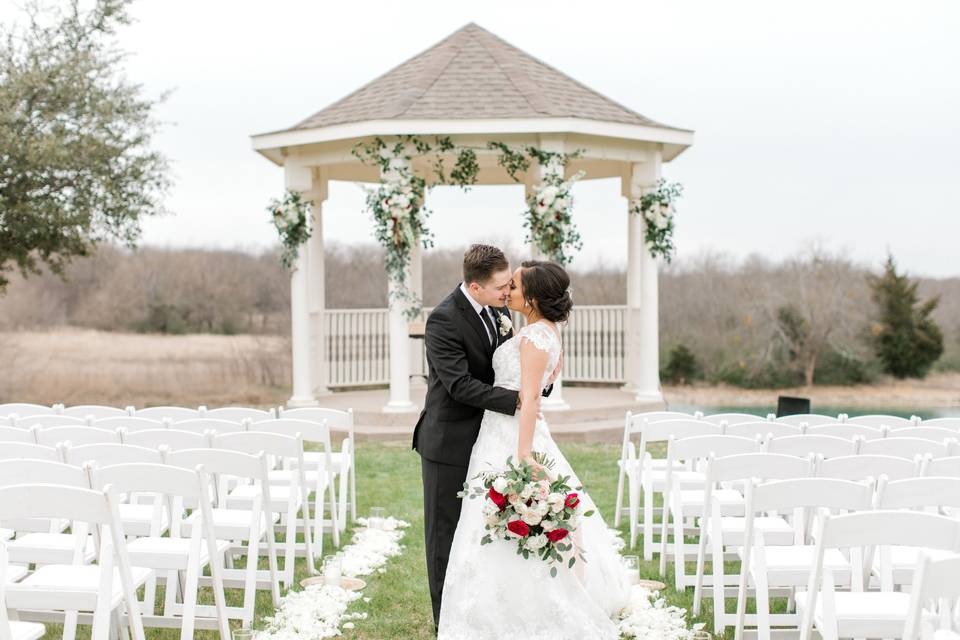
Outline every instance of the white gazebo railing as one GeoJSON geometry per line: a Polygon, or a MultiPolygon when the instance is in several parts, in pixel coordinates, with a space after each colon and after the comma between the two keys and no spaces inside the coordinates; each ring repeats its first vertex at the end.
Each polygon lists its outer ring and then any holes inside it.
{"type": "MultiPolygon", "coordinates": [[[[327,380],[329,386],[338,388],[388,384],[390,380],[388,309],[333,309],[325,311],[326,331],[327,380]]],[[[624,377],[626,306],[604,305],[600,306],[579,306],[574,309],[564,333],[565,349],[564,380],[571,382],[624,383],[624,377]]]]}

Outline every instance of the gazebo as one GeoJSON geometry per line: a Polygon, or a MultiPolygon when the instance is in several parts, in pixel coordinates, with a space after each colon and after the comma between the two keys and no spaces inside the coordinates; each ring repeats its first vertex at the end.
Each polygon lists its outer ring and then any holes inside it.
{"type": "MultiPolygon", "coordinates": [[[[445,135],[456,144],[477,147],[477,185],[515,184],[491,151],[482,151],[489,141],[521,146],[528,145],[554,153],[582,152],[565,167],[568,173],[585,172],[584,179],[619,178],[622,195],[630,202],[656,186],[663,166],[692,144],[694,132],[658,123],[611,100],[472,23],[352,93],[288,129],[252,136],[253,149],[284,169],[286,189],[300,192],[312,201],[315,224],[311,238],[301,249],[291,277],[293,391],[289,406],[310,406],[329,390],[327,348],[328,321],[325,307],[323,209],[331,180],[379,184],[382,170],[362,162],[352,151],[358,143],[407,135],[445,135]]],[[[624,206],[624,221],[628,251],[626,308],[622,324],[622,387],[639,401],[661,402],[659,376],[658,299],[658,264],[646,245],[643,217],[630,214],[624,206]]],[[[384,412],[415,412],[410,393],[410,373],[413,359],[407,320],[400,305],[391,301],[389,316],[389,397],[384,412]]],[[[416,248],[409,261],[409,289],[422,294],[421,252],[416,248]]],[[[541,178],[544,167],[526,172],[523,181],[528,193],[541,178]]],[[[430,168],[414,159],[411,170],[427,177],[430,168]]],[[[562,404],[562,391],[553,400],[562,404]]]]}

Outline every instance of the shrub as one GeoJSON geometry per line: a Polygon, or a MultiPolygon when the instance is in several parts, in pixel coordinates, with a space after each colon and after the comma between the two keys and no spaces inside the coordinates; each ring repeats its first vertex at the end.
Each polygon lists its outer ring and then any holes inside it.
{"type": "Polygon", "coordinates": [[[689,384],[696,379],[702,378],[702,369],[695,355],[686,345],[681,343],[672,348],[669,354],[667,363],[660,375],[665,382],[672,384],[689,384]]]}

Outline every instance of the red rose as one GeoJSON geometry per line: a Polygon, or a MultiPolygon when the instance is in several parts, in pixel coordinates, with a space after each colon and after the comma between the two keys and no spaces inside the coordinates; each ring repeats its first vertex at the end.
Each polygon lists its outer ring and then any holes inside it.
{"type": "Polygon", "coordinates": [[[488,497],[496,504],[501,512],[505,510],[507,501],[504,495],[499,493],[491,486],[488,493],[488,497]]]}
{"type": "Polygon", "coordinates": [[[563,539],[568,535],[568,530],[561,528],[556,528],[552,530],[545,533],[549,541],[553,542],[557,542],[563,539]]]}
{"type": "Polygon", "coordinates": [[[580,501],[577,493],[571,493],[567,495],[565,502],[565,507],[574,508],[578,505],[580,501]]]}
{"type": "Polygon", "coordinates": [[[525,537],[529,535],[529,529],[528,525],[521,520],[515,520],[508,523],[507,527],[509,531],[521,537],[525,537]]]}

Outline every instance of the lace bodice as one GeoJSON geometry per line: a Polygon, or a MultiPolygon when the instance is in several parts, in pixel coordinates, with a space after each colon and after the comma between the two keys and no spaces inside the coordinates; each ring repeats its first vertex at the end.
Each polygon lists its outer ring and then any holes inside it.
{"type": "Polygon", "coordinates": [[[494,354],[492,363],[494,368],[495,378],[494,386],[519,391],[521,382],[521,370],[520,345],[525,340],[530,342],[539,349],[549,354],[548,364],[541,382],[541,390],[547,386],[547,382],[559,360],[562,349],[562,345],[555,330],[545,323],[541,321],[525,326],[511,339],[503,343],[494,354]]]}

